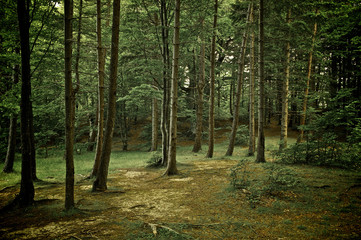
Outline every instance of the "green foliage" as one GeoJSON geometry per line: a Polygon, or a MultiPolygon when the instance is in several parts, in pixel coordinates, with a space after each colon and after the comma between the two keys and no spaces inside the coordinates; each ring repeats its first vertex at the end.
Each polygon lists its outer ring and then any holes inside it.
{"type": "Polygon", "coordinates": [[[241,159],[237,164],[237,165],[232,168],[231,169],[230,178],[231,176],[230,184],[232,188],[237,189],[243,189],[247,188],[250,184],[250,175],[251,173],[249,167],[249,161],[246,159],[241,159]]]}
{"type": "Polygon", "coordinates": [[[249,130],[247,125],[240,125],[237,130],[235,144],[237,145],[244,146],[248,144],[249,142],[249,130]]]}
{"type": "Polygon", "coordinates": [[[151,168],[156,168],[163,167],[162,164],[162,156],[161,152],[152,152],[149,160],[147,160],[146,165],[146,167],[151,168]]]}

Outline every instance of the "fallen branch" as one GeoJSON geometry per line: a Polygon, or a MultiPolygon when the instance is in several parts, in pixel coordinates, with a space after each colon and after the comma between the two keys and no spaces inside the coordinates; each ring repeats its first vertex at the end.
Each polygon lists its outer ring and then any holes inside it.
{"type": "Polygon", "coordinates": [[[174,233],[178,235],[182,235],[179,232],[175,231],[175,230],[163,225],[155,224],[151,223],[147,223],[151,228],[154,235],[155,236],[157,236],[158,232],[157,233],[157,228],[162,228],[174,233]]]}

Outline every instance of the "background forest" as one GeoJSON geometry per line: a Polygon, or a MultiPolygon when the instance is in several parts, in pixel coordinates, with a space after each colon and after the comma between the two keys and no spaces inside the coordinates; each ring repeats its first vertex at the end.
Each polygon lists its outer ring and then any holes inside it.
{"type": "MultiPolygon", "coordinates": [[[[141,139],[148,141],[143,149],[161,152],[155,164],[167,165],[168,148],[172,148],[169,134],[175,132],[171,128],[173,105],[175,100],[178,125],[174,136],[193,143],[193,153],[212,145],[214,141],[214,128],[224,127],[230,130],[228,149],[224,149],[224,154],[231,155],[235,144],[249,145],[248,155],[257,154],[257,161],[264,161],[264,149],[255,148],[262,141],[263,127],[277,127],[281,136],[276,157],[286,163],[301,163],[355,169],[360,168],[361,138],[361,71],[360,67],[361,35],[361,5],[358,0],[324,1],[300,1],[296,0],[266,1],[261,8],[258,1],[222,0],[218,1],[196,0],[181,0],[179,42],[176,41],[173,23],[177,17],[176,2],[164,0],[120,0],[118,61],[114,70],[111,60],[113,53],[114,21],[112,0],[91,1],[75,0],[71,22],[72,30],[72,94],[74,98],[74,152],[94,151],[97,156],[97,143],[109,113],[107,106],[109,99],[108,90],[112,74],[116,76],[116,106],[114,136],[120,139],[125,152],[133,147],[129,145],[130,131],[136,127],[142,127],[141,139]],[[288,129],[299,132],[297,144],[287,144],[288,129]],[[176,69],[173,62],[176,58],[178,62],[176,69]],[[259,16],[263,16],[263,20],[260,25],[259,16]],[[256,135],[259,140],[255,145],[256,135]]],[[[65,37],[64,33],[66,12],[62,1],[28,0],[26,9],[29,14],[29,37],[31,90],[30,101],[31,116],[29,120],[34,162],[37,157],[47,157],[54,148],[65,149],[66,123],[66,96],[64,92],[66,85],[64,66],[65,37]]],[[[0,9],[0,139],[0,161],[4,163],[4,172],[12,172],[16,153],[23,150],[20,143],[21,58],[17,1],[1,0],[0,9]]],[[[32,164],[32,178],[36,179],[36,164],[32,164]]],[[[213,157],[208,150],[207,157],[213,157]]]]}

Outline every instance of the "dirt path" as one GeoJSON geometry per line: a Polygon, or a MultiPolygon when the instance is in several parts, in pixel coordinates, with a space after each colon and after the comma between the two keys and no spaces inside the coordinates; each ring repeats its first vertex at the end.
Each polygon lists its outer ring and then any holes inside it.
{"type": "MultiPolygon", "coordinates": [[[[36,187],[36,200],[42,200],[35,206],[23,212],[14,212],[0,216],[0,239],[154,239],[155,234],[157,239],[304,239],[308,239],[310,232],[317,232],[309,221],[318,221],[319,215],[307,213],[301,214],[291,209],[283,209],[278,212],[262,212],[251,208],[246,198],[247,194],[236,194],[228,190],[230,168],[238,162],[230,160],[207,160],[194,162],[188,165],[179,165],[180,175],[169,177],[160,177],[163,170],[149,169],[122,169],[109,176],[109,191],[104,193],[91,193],[91,180],[84,180],[76,184],[76,204],[80,211],[76,211],[71,214],[62,213],[63,206],[64,186],[53,184],[41,184],[36,187]]],[[[0,192],[1,205],[12,198],[16,189],[10,188],[0,192]]],[[[316,236],[322,238],[327,235],[319,231],[316,236]]],[[[357,231],[357,225],[353,228],[349,231],[357,231]]],[[[272,205],[273,200],[269,200],[266,204],[272,205]]]]}

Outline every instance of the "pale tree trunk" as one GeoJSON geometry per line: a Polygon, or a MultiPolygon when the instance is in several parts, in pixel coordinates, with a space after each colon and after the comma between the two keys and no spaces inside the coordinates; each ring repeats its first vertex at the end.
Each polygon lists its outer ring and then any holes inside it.
{"type": "MultiPolygon", "coordinates": [[[[249,99],[249,145],[248,154],[249,156],[253,156],[255,151],[255,145],[256,147],[255,140],[255,34],[253,26],[254,22],[254,14],[252,10],[250,16],[251,31],[250,52],[250,78],[249,99]]],[[[252,3],[252,9],[253,7],[253,1],[252,3]]]]}
{"type": "MultiPolygon", "coordinates": [[[[281,126],[280,141],[279,150],[281,151],[286,148],[287,148],[287,144],[288,122],[288,102],[289,90],[290,68],[290,41],[288,38],[286,45],[286,56],[285,77],[283,82],[282,93],[282,107],[281,122],[281,126]]],[[[286,21],[288,25],[291,23],[291,7],[288,11],[287,17],[286,21]]],[[[290,37],[289,35],[288,33],[288,37],[290,37]]]]}
{"type": "Polygon", "coordinates": [[[216,46],[217,24],[218,4],[218,0],[215,0],[214,9],[213,29],[213,33],[211,45],[211,54],[210,52],[211,58],[210,80],[210,85],[209,106],[209,128],[208,151],[206,157],[208,158],[213,158],[214,148],[214,114],[215,82],[215,56],[216,46]]]}
{"type": "Polygon", "coordinates": [[[167,11],[166,0],[161,0],[160,12],[162,28],[162,52],[161,52],[163,60],[163,98],[162,103],[161,122],[162,144],[162,164],[163,166],[167,165],[168,159],[169,131],[168,133],[169,125],[169,89],[169,71],[170,67],[169,52],[169,45],[168,40],[169,36],[167,11]]]}
{"type": "MultiPolygon", "coordinates": [[[[300,128],[299,135],[297,141],[299,143],[303,141],[304,135],[304,128],[303,128],[306,122],[307,103],[308,99],[310,82],[312,70],[312,66],[313,52],[316,38],[317,30],[317,22],[315,22],[313,30],[312,40],[312,44],[311,49],[309,53],[307,77],[306,83],[306,87],[304,92],[304,96],[303,100],[301,117],[300,122],[300,128]]],[[[316,15],[318,12],[318,10],[316,10],[316,15]]]]}
{"type": "Polygon", "coordinates": [[[256,162],[265,162],[265,141],[264,130],[265,110],[265,106],[264,83],[265,85],[264,76],[264,0],[260,0],[259,19],[259,99],[258,128],[258,134],[257,151],[257,155],[256,162]]]}
{"type": "Polygon", "coordinates": [[[102,151],[101,155],[99,168],[98,172],[97,177],[93,184],[93,191],[105,191],[107,188],[107,183],[108,171],[110,159],[112,143],[116,113],[116,97],[117,77],[118,61],[119,37],[120,15],[120,0],[114,0],[113,5],[113,17],[111,55],[110,69],[109,84],[109,92],[108,113],[106,123],[106,127],[104,135],[104,140],[102,146],[102,151]]]}
{"type": "Polygon", "coordinates": [[[153,98],[152,103],[152,142],[151,151],[157,151],[158,145],[158,124],[159,120],[158,107],[158,100],[157,98],[153,98]]]}
{"type": "MultiPolygon", "coordinates": [[[[16,113],[13,113],[10,119],[9,135],[8,140],[8,145],[7,152],[5,160],[5,162],[3,170],[4,173],[8,173],[13,172],[13,165],[15,160],[16,144],[16,139],[17,119],[18,117],[16,113]]],[[[14,67],[13,78],[14,86],[18,85],[19,79],[19,75],[20,67],[17,63],[14,67]]],[[[18,54],[19,53],[19,49],[17,49],[16,53],[18,54]]]]}
{"type": "Polygon", "coordinates": [[[105,63],[106,49],[102,47],[101,19],[101,1],[97,0],[97,40],[98,44],[97,48],[98,58],[98,103],[97,110],[98,108],[97,115],[98,120],[97,131],[97,140],[95,156],[93,168],[90,177],[94,177],[97,176],[100,164],[100,160],[103,142],[104,130],[104,85],[105,67],[105,63]]]}
{"type": "Polygon", "coordinates": [[[249,28],[250,17],[252,13],[253,9],[252,3],[250,3],[248,8],[247,19],[246,27],[244,31],[243,37],[241,45],[241,49],[240,54],[238,60],[237,84],[237,88],[236,99],[234,103],[234,112],[233,117],[232,130],[229,139],[229,143],[228,148],[226,154],[226,156],[232,156],[234,149],[235,142],[239,121],[239,112],[241,96],[243,81],[243,73],[245,60],[246,50],[246,46],[249,28]]]}
{"type": "Polygon", "coordinates": [[[74,109],[74,99],[72,81],[72,39],[73,35],[72,30],[73,8],[73,0],[65,0],[64,2],[65,16],[64,14],[65,20],[65,112],[66,114],[65,119],[66,127],[65,131],[66,135],[66,150],[65,154],[66,164],[66,179],[65,202],[65,209],[68,210],[74,208],[74,162],[73,157],[74,135],[74,115],[73,117],[74,109]]]}
{"type": "Polygon", "coordinates": [[[179,44],[180,26],[180,0],[175,0],[175,5],[174,28],[173,51],[172,78],[171,87],[170,120],[169,133],[170,137],[169,146],[169,150],[167,168],[164,175],[173,175],[178,173],[176,165],[176,157],[177,135],[177,115],[178,95],[177,91],[178,83],[179,58],[179,48],[180,42],[179,44]]]}
{"type": "MultiPolygon", "coordinates": [[[[200,61],[199,77],[198,82],[196,86],[197,94],[197,102],[196,107],[197,105],[196,114],[196,125],[195,140],[192,152],[199,152],[202,148],[202,143],[203,121],[203,98],[205,83],[205,44],[203,35],[202,34],[201,41],[200,54],[199,63],[200,61]]],[[[201,19],[201,25],[204,26],[204,19],[201,19]]]]}

